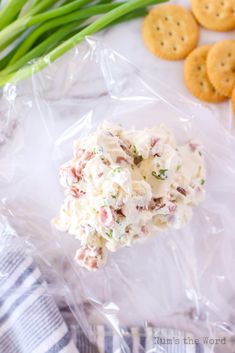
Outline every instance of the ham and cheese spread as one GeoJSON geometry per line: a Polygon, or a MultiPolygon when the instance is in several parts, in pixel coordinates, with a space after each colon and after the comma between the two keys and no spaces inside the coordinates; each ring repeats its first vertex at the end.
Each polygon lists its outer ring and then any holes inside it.
{"type": "Polygon", "coordinates": [[[53,220],[56,227],[62,231],[67,232],[80,240],[81,245],[76,254],[75,258],[80,265],[90,270],[94,270],[104,265],[109,252],[114,252],[123,247],[132,245],[137,242],[142,241],[159,231],[170,227],[178,229],[188,223],[192,215],[192,208],[200,203],[204,196],[205,171],[201,145],[196,141],[189,141],[182,146],[177,146],[172,132],[164,125],[155,126],[152,128],[140,130],[126,130],[121,126],[104,123],[95,133],[74,143],[74,155],[72,159],[63,165],[60,170],[60,182],[65,191],[65,199],[58,217],[53,220]]]}

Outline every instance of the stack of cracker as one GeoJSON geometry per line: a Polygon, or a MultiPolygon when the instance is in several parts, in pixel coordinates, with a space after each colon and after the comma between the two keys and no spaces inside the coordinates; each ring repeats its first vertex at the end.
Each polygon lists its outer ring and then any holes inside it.
{"type": "Polygon", "coordinates": [[[196,48],[199,37],[199,24],[205,28],[217,31],[227,31],[235,29],[235,0],[192,0],[192,13],[181,6],[170,4],[161,5],[153,8],[145,18],[142,30],[143,39],[148,49],[155,55],[167,60],[180,60],[186,58],[184,68],[184,77],[185,83],[190,92],[200,100],[212,103],[216,103],[221,102],[231,97],[234,110],[235,112],[235,40],[225,40],[212,45],[206,45],[196,48]]]}

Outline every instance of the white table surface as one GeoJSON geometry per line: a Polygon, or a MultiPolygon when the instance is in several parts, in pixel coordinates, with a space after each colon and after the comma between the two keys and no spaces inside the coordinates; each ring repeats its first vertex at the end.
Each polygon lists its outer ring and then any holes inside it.
{"type": "MultiPolygon", "coordinates": [[[[233,132],[233,118],[229,101],[218,105],[209,104],[205,104],[192,97],[185,87],[183,81],[183,61],[173,62],[165,61],[153,56],[145,47],[140,34],[142,21],[141,19],[127,24],[121,24],[113,28],[104,31],[96,36],[102,38],[106,46],[116,51],[128,59],[132,63],[142,70],[147,72],[153,78],[160,79],[172,89],[184,95],[186,100],[192,100],[196,105],[201,104],[209,109],[215,116],[229,131],[233,132]]],[[[200,44],[210,43],[227,38],[235,38],[235,31],[226,33],[217,33],[201,29],[200,44]]],[[[187,328],[193,331],[193,324],[190,326],[190,320],[194,321],[197,314],[197,309],[196,304],[190,310],[178,313],[178,322],[182,322],[181,328],[187,328]]],[[[25,200],[21,198],[20,203],[15,204],[11,211],[19,216],[20,228],[27,230],[28,224],[25,228],[24,217],[26,211],[32,212],[29,204],[25,204],[25,200]]],[[[92,91],[95,98],[99,98],[101,92],[93,84],[95,81],[95,72],[89,87],[92,91]]],[[[234,328],[234,316],[228,312],[229,304],[225,309],[224,316],[226,320],[230,320],[229,323],[234,328]]],[[[44,221],[40,223],[42,227],[39,231],[44,230],[46,236],[48,236],[48,225],[44,225],[44,221]]],[[[189,1],[185,0],[179,1],[173,3],[183,4],[187,7],[191,7],[189,1]]],[[[0,153],[0,177],[3,173],[4,163],[2,165],[2,159],[0,153]]],[[[9,202],[3,196],[0,189],[2,204],[9,202]]],[[[201,316],[198,320],[202,320],[205,324],[207,319],[201,312],[201,316]]],[[[36,215],[36,219],[45,217],[44,209],[41,215],[36,215]]],[[[8,104],[14,95],[14,90],[11,91],[12,97],[8,96],[8,104]]],[[[55,202],[59,201],[48,199],[48,204],[55,202]]],[[[226,292],[227,288],[225,288],[226,298],[230,296],[230,292],[226,292]]],[[[234,300],[233,291],[231,287],[231,300],[234,300]]],[[[224,346],[220,353],[226,353],[224,346]]],[[[25,103],[30,109],[30,101],[25,103]]],[[[37,178],[36,187],[39,186],[39,180],[37,178]]],[[[45,179],[44,171],[42,169],[42,175],[45,179]]],[[[35,225],[32,229],[38,231],[35,225]]],[[[39,202],[40,200],[41,195],[38,194],[39,202]]],[[[212,308],[215,313],[217,308],[212,308]]],[[[225,304],[222,301],[221,308],[225,304]]],[[[64,87],[67,83],[63,81],[64,87]]],[[[165,280],[163,272],[163,282],[165,280]]],[[[37,128],[37,124],[35,124],[35,129],[37,128]]]]}
{"type": "MultiPolygon", "coordinates": [[[[146,49],[140,34],[141,32],[142,19],[132,21],[132,23],[124,23],[103,32],[101,36],[109,46],[124,56],[140,68],[141,68],[156,76],[169,84],[169,87],[174,87],[176,91],[180,92],[190,99],[198,103],[199,101],[190,94],[183,83],[183,61],[169,61],[163,60],[154,56],[146,49]]],[[[221,104],[209,104],[201,102],[200,103],[206,106],[213,111],[213,112],[228,129],[234,129],[233,115],[229,101],[221,104]]],[[[215,43],[216,42],[225,39],[235,39],[235,31],[225,32],[217,32],[206,30],[201,28],[200,33],[199,45],[215,43]]],[[[169,2],[182,5],[189,9],[190,9],[190,0],[175,0],[169,2]]]]}

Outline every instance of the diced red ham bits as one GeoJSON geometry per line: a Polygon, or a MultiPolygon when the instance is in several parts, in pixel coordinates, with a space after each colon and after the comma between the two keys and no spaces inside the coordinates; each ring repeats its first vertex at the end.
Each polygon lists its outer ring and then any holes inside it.
{"type": "Polygon", "coordinates": [[[63,165],[60,170],[60,182],[65,191],[65,200],[61,208],[59,216],[52,221],[57,228],[70,234],[81,241],[81,246],[77,251],[75,258],[78,264],[90,270],[96,270],[105,264],[109,253],[144,240],[157,231],[169,228],[179,228],[190,221],[193,207],[201,202],[204,196],[205,174],[202,147],[198,141],[190,140],[182,146],[177,146],[172,132],[163,124],[149,129],[135,130],[124,130],[121,126],[104,123],[94,134],[74,143],[74,158],[63,165]]]}
{"type": "Polygon", "coordinates": [[[116,163],[119,164],[125,163],[129,163],[127,159],[121,156],[118,156],[116,159],[116,163]]]}
{"type": "Polygon", "coordinates": [[[72,166],[70,162],[67,163],[61,167],[59,175],[60,177],[60,182],[63,187],[69,187],[78,182],[79,181],[79,177],[77,176],[75,168],[72,166]]]}
{"type": "Polygon", "coordinates": [[[115,221],[114,211],[109,207],[101,207],[100,212],[100,221],[103,226],[109,229],[109,228],[113,228],[115,221]]]}
{"type": "Polygon", "coordinates": [[[86,246],[79,248],[76,253],[75,258],[75,259],[81,266],[86,268],[90,270],[96,270],[101,267],[102,267],[104,262],[106,259],[106,254],[107,250],[106,249],[102,247],[98,247],[87,245],[86,246]]]}
{"type": "Polygon", "coordinates": [[[187,193],[185,189],[181,187],[177,187],[177,189],[176,190],[181,194],[186,197],[187,195],[187,193]]]}
{"type": "Polygon", "coordinates": [[[74,187],[71,187],[70,190],[71,195],[75,197],[75,198],[79,198],[84,195],[85,195],[85,191],[80,190],[74,187]]]}

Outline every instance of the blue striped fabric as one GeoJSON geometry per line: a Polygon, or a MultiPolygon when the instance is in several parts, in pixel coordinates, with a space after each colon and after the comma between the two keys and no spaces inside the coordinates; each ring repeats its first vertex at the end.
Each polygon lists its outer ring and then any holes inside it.
{"type": "Polygon", "coordinates": [[[47,291],[47,287],[37,266],[30,256],[26,256],[22,249],[16,248],[17,249],[2,251],[0,254],[0,353],[7,353],[79,353],[71,339],[71,335],[55,303],[47,291]]]}
{"type": "MultiPolygon", "coordinates": [[[[1,235],[0,238],[0,353],[79,353],[159,353],[203,353],[203,348],[199,345],[195,344],[186,346],[183,342],[183,337],[193,337],[190,333],[177,330],[158,328],[159,329],[149,327],[145,328],[131,327],[119,328],[119,331],[100,325],[98,326],[93,326],[93,343],[90,343],[87,337],[75,323],[69,329],[54,301],[47,291],[47,286],[38,267],[34,261],[30,256],[26,255],[21,246],[17,246],[13,238],[14,250],[5,243],[1,244],[1,235]],[[180,344],[169,343],[168,340],[174,338],[179,338],[180,344]],[[76,345],[72,339],[72,333],[75,327],[75,333],[73,337],[76,341],[76,345]],[[163,340],[159,343],[156,337],[163,340]]],[[[66,309],[69,314],[71,313],[67,307],[66,309]]]]}

